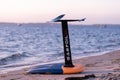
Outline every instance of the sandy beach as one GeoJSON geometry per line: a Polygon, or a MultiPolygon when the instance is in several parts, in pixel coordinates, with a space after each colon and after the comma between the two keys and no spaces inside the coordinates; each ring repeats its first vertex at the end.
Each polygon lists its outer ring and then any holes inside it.
{"type": "MultiPolygon", "coordinates": [[[[107,79],[107,78],[112,75],[112,77],[113,77],[117,76],[118,78],[114,80],[120,80],[120,50],[116,50],[118,51],[113,51],[106,54],[101,55],[97,56],[88,57],[74,60],[73,63],[76,64],[80,64],[84,65],[85,69],[85,71],[81,73],[77,74],[70,74],[56,75],[46,74],[48,75],[36,74],[27,74],[27,73],[30,69],[31,68],[27,68],[20,70],[13,71],[6,73],[0,74],[0,80],[76,80],[74,79],[66,79],[70,77],[78,78],[88,76],[94,75],[91,77],[95,77],[94,78],[90,80],[103,80],[105,79],[101,79],[106,77],[104,76],[107,75],[107,77],[105,80],[110,80],[109,79],[107,79]]],[[[80,79],[75,79],[78,80],[82,80],[80,79]]],[[[110,79],[113,80],[115,79],[110,79]]]]}

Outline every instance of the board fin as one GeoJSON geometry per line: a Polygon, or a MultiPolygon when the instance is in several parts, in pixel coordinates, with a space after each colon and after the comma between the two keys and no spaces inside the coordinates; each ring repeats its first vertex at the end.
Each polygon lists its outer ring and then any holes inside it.
{"type": "Polygon", "coordinates": [[[60,15],[52,20],[54,22],[56,22],[62,19],[65,15],[66,14],[61,14],[63,15],[60,15]]]}

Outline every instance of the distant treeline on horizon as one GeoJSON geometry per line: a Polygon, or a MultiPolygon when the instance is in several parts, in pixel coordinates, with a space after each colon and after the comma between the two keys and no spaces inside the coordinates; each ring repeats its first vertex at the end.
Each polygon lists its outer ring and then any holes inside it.
{"type": "MultiPolygon", "coordinates": [[[[61,25],[61,23],[55,23],[51,22],[41,23],[22,23],[8,22],[0,22],[0,25],[14,25],[15,27],[15,25],[19,26],[26,25],[45,25],[43,26],[48,25],[61,25]]],[[[95,26],[100,26],[98,27],[103,26],[112,26],[112,25],[116,26],[120,26],[120,24],[69,24],[72,25],[77,25],[81,26],[79,25],[84,26],[90,26],[88,25],[92,26],[90,25],[95,26]]]]}

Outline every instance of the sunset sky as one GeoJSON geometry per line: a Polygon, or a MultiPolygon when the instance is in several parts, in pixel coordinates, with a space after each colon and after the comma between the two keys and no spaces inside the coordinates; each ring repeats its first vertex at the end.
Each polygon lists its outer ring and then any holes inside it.
{"type": "Polygon", "coordinates": [[[71,19],[73,18],[77,19],[86,17],[87,18],[86,22],[82,22],[86,24],[120,24],[120,0],[0,0],[0,22],[16,22],[21,23],[26,22],[24,23],[33,22],[44,22],[48,21],[57,16],[61,14],[66,14],[65,18],[69,18],[71,19]]]}

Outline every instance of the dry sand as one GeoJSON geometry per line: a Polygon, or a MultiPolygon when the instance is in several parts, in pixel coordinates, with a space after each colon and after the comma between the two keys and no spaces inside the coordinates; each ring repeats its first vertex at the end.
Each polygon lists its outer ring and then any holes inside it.
{"type": "MultiPolygon", "coordinates": [[[[85,71],[83,73],[75,74],[68,74],[60,75],[56,75],[46,74],[48,75],[34,74],[35,75],[31,74],[27,74],[27,71],[31,69],[30,68],[26,68],[21,70],[12,71],[7,73],[0,74],[0,80],[64,80],[68,77],[83,77],[87,75],[87,76],[92,75],[94,74],[95,78],[91,79],[86,79],[84,80],[120,80],[120,79],[119,75],[120,77],[120,50],[116,50],[118,51],[115,51],[105,54],[97,56],[88,57],[80,59],[77,59],[72,62],[75,64],[81,64],[85,66],[85,71]],[[110,76],[115,77],[117,74],[117,77],[119,77],[119,79],[107,79],[109,75],[110,76]],[[107,78],[105,79],[105,76],[107,76],[107,78]],[[102,79],[103,77],[104,79],[102,79]]],[[[67,79],[66,80],[82,80],[80,79],[67,79]]]]}

